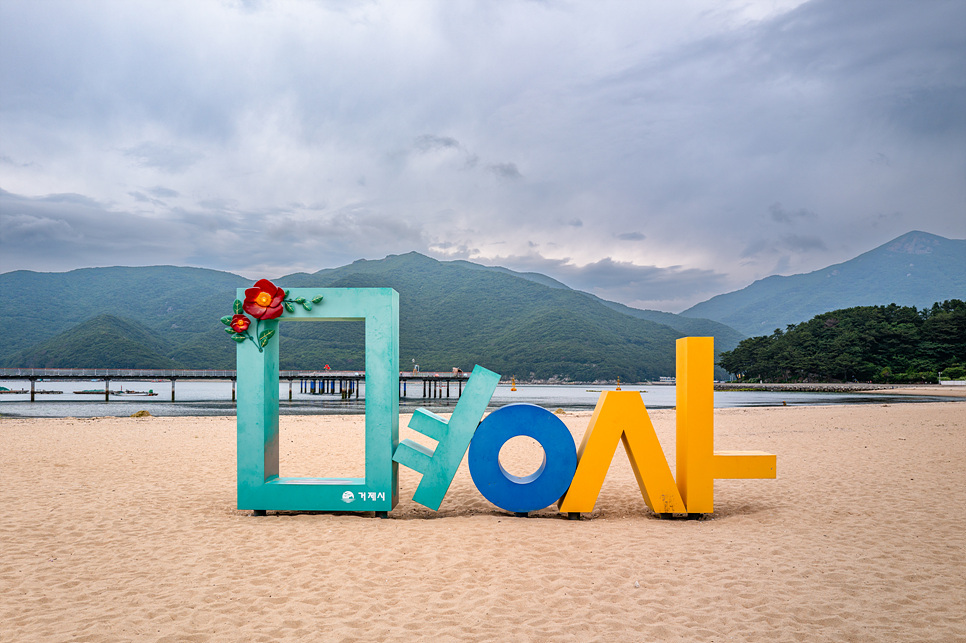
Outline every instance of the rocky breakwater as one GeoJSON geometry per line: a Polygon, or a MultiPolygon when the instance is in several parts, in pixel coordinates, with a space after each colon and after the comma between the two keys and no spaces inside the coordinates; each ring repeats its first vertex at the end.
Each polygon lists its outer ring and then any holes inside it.
{"type": "Polygon", "coordinates": [[[714,385],[715,390],[728,391],[758,391],[844,393],[893,389],[898,388],[894,385],[854,382],[850,383],[718,383],[714,385]]]}

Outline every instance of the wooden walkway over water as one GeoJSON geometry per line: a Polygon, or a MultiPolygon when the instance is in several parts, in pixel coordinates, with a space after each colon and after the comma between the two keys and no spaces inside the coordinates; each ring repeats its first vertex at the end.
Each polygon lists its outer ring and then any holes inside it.
{"type": "MultiPolygon", "coordinates": [[[[104,381],[104,400],[111,397],[110,381],[128,381],[171,382],[171,402],[176,400],[176,380],[209,380],[232,381],[232,400],[236,399],[236,370],[173,370],[151,369],[48,369],[0,368],[0,381],[26,380],[30,382],[30,397],[33,402],[38,392],[35,386],[36,381],[104,381]]],[[[279,372],[279,381],[289,381],[289,400],[293,399],[293,383],[299,381],[300,392],[319,395],[338,395],[345,399],[352,397],[358,398],[361,387],[365,380],[365,371],[303,370],[283,370],[279,372]]],[[[421,383],[421,398],[449,398],[452,392],[458,398],[470,374],[459,372],[399,372],[400,397],[408,397],[410,385],[415,395],[421,383]]]]}

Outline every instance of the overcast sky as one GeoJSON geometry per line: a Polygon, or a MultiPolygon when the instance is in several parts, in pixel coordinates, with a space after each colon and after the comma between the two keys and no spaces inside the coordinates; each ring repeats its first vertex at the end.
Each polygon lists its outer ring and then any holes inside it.
{"type": "Polygon", "coordinates": [[[966,238],[966,2],[933,0],[698,0],[667,2],[535,1],[107,1],[1,0],[0,10],[0,270],[61,271],[90,266],[174,264],[216,268],[253,278],[316,270],[408,251],[546,273],[570,285],[632,306],[674,311],[772,274],[804,273],[848,259],[915,228],[951,238],[966,238]]]}

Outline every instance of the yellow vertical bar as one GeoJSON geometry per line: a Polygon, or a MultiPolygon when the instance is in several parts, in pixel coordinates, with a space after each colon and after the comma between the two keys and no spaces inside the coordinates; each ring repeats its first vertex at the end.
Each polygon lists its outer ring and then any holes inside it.
{"type": "Polygon", "coordinates": [[[713,337],[687,337],[676,340],[676,464],[677,486],[689,513],[712,513],[714,473],[713,464],[713,337]]]}
{"type": "Polygon", "coordinates": [[[676,443],[677,485],[689,513],[713,513],[714,480],[724,478],[776,478],[776,455],[755,451],[714,452],[713,392],[713,377],[714,350],[712,337],[685,337],[677,340],[676,375],[677,410],[676,415],[676,443]]]}

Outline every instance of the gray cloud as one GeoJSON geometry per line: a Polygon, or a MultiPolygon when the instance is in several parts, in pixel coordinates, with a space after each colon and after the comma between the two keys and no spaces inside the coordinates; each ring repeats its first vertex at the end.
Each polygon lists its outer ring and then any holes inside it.
{"type": "Polygon", "coordinates": [[[152,195],[160,199],[169,198],[175,198],[181,195],[177,191],[167,188],[160,186],[156,186],[147,190],[152,195]]]}
{"type": "Polygon", "coordinates": [[[127,193],[137,201],[141,203],[146,203],[158,206],[164,206],[165,202],[159,199],[149,197],[141,192],[137,191],[134,191],[127,193]]]}
{"type": "Polygon", "coordinates": [[[805,252],[817,250],[827,250],[827,246],[823,240],[815,236],[801,235],[792,234],[784,236],[782,239],[784,246],[792,250],[800,252],[805,252]]]}
{"type": "Polygon", "coordinates": [[[143,142],[135,146],[124,150],[125,156],[134,159],[141,167],[156,168],[167,173],[180,173],[188,169],[201,159],[202,155],[180,146],[172,145],[164,145],[148,142],[143,142]]]}
{"type": "Polygon", "coordinates": [[[772,220],[781,223],[791,223],[801,219],[813,219],[817,216],[815,213],[803,208],[792,211],[786,210],[781,203],[776,202],[767,207],[772,220]]]}
{"type": "Polygon", "coordinates": [[[739,254],[740,258],[747,259],[761,258],[766,261],[773,258],[777,255],[782,255],[782,261],[780,265],[786,268],[775,269],[775,272],[785,272],[792,263],[794,255],[810,253],[816,251],[824,251],[828,249],[825,241],[815,235],[784,234],[776,238],[759,238],[746,245],[739,254]]]}
{"type": "Polygon", "coordinates": [[[509,179],[518,179],[523,177],[514,163],[497,163],[489,166],[489,169],[494,173],[502,178],[509,179]]]}
{"type": "Polygon", "coordinates": [[[550,259],[532,252],[524,256],[498,257],[491,265],[512,266],[514,270],[525,272],[535,272],[548,275],[572,288],[589,292],[607,300],[616,301],[640,308],[656,309],[679,308],[687,301],[698,301],[716,294],[727,281],[725,275],[711,270],[690,269],[679,266],[664,267],[635,265],[628,262],[620,262],[607,257],[591,264],[579,266],[566,259],[550,259]]]}
{"type": "Polygon", "coordinates": [[[966,4],[957,1],[889,2],[698,0],[694,3],[486,3],[298,2],[284,6],[260,1],[135,3],[49,1],[0,3],[0,185],[4,186],[0,263],[4,268],[65,269],[97,264],[186,262],[239,272],[309,270],[414,250],[525,269],[543,267],[563,282],[623,301],[679,308],[776,272],[804,272],[850,258],[913,228],[965,238],[966,158],[966,4]]]}
{"type": "Polygon", "coordinates": [[[462,147],[457,140],[451,137],[439,136],[424,134],[416,138],[414,142],[414,146],[417,151],[426,152],[443,149],[450,149],[461,150],[462,147]]]}

